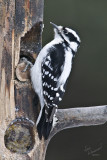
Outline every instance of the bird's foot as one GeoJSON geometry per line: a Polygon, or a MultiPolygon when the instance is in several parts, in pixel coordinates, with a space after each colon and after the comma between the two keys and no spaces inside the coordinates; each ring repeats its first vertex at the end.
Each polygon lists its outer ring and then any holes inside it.
{"type": "Polygon", "coordinates": [[[30,66],[31,69],[33,66],[33,65],[26,57],[22,57],[21,60],[21,61],[25,63],[26,65],[24,69],[23,71],[22,69],[22,72],[26,72],[30,66]]]}

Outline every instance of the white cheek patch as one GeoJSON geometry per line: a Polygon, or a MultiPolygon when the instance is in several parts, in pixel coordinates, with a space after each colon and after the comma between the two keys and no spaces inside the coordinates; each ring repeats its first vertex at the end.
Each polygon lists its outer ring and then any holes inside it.
{"type": "Polygon", "coordinates": [[[70,45],[73,50],[73,51],[77,52],[77,50],[78,44],[75,42],[71,42],[70,45]]]}

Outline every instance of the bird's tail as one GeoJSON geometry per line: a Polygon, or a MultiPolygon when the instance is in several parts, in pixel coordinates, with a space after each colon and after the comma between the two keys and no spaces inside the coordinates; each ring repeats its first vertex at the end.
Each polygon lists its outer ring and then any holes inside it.
{"type": "Polygon", "coordinates": [[[37,129],[40,140],[42,139],[42,135],[46,141],[47,140],[49,136],[50,132],[52,128],[53,120],[51,121],[47,121],[45,110],[45,107],[43,107],[40,119],[37,125],[37,129]]]}

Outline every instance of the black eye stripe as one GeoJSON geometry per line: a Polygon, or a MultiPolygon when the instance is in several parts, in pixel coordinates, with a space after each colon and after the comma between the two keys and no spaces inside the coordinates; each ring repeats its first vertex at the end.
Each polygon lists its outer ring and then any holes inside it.
{"type": "Polygon", "coordinates": [[[70,41],[77,41],[77,39],[72,33],[68,33],[68,35],[67,35],[70,41]]]}
{"type": "Polygon", "coordinates": [[[64,34],[68,34],[68,32],[65,28],[64,26],[63,29],[64,34]]]}
{"type": "MultiPolygon", "coordinates": [[[[75,37],[72,33],[68,32],[68,30],[64,27],[62,28],[64,35],[65,33],[65,36],[69,38],[69,41],[74,42],[75,42],[79,45],[78,46],[80,45],[80,41],[76,38],[78,37],[75,37]]],[[[66,41],[62,35],[60,36],[64,39],[64,43],[68,46],[69,46],[68,42],[66,41]]]]}
{"type": "Polygon", "coordinates": [[[65,28],[66,27],[63,27],[63,31],[65,35],[69,38],[70,41],[77,42],[79,45],[80,43],[77,39],[73,34],[68,32],[65,28]]]}

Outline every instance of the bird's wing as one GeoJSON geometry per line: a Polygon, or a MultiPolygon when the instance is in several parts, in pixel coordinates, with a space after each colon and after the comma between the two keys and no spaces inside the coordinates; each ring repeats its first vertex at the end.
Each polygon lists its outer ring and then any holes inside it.
{"type": "Polygon", "coordinates": [[[44,98],[46,106],[46,111],[48,118],[48,119],[52,119],[53,117],[54,112],[53,109],[56,108],[59,102],[60,101],[61,101],[65,91],[65,88],[66,84],[63,86],[59,86],[58,88],[58,80],[61,75],[64,66],[65,58],[64,54],[65,54],[63,46],[62,47],[60,43],[49,50],[49,52],[44,60],[42,64],[42,76],[43,92],[44,98]]]}

